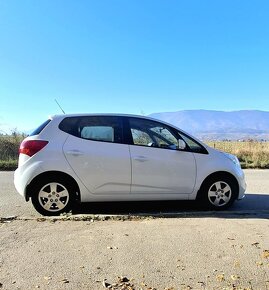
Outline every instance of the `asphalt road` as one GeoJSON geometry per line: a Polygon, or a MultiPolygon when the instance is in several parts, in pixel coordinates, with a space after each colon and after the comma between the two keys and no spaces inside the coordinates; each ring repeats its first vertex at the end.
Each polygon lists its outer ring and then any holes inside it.
{"type": "Polygon", "coordinates": [[[73,217],[80,217],[79,213],[114,214],[143,214],[139,217],[111,219],[100,221],[90,218],[86,220],[44,219],[32,209],[31,203],[26,203],[16,192],[12,184],[13,172],[0,172],[0,290],[24,289],[83,290],[87,289],[98,290],[103,289],[120,290],[187,290],[194,289],[269,290],[269,171],[246,170],[248,186],[247,196],[243,201],[237,202],[229,211],[210,214],[197,209],[193,203],[184,202],[152,203],[127,203],[87,204],[78,209],[73,217]],[[161,212],[166,213],[166,218],[153,218],[148,215],[161,212]],[[19,218],[10,220],[3,218],[13,214],[19,218]]]}
{"type": "MultiPolygon", "coordinates": [[[[173,214],[177,213],[182,214],[193,212],[199,214],[200,210],[194,202],[180,202],[144,202],[104,203],[89,203],[81,205],[74,210],[74,214],[142,214],[140,213],[151,214],[164,213],[173,214]]],[[[265,213],[269,214],[269,170],[245,170],[247,185],[248,183],[247,193],[245,199],[236,202],[227,212],[228,213],[246,214],[250,213],[254,214],[265,213]]],[[[31,202],[25,202],[24,200],[16,191],[13,184],[13,172],[0,172],[0,217],[14,216],[23,217],[36,217],[40,216],[34,209],[31,202]]]]}

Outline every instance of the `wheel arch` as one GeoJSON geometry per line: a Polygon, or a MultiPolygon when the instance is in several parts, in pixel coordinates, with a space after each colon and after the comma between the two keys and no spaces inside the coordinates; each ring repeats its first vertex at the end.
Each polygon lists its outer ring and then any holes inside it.
{"type": "Polygon", "coordinates": [[[199,198],[201,193],[201,191],[205,184],[210,180],[215,178],[222,177],[224,176],[229,178],[233,181],[235,186],[236,186],[236,199],[238,198],[239,194],[239,183],[235,176],[229,172],[225,171],[216,171],[218,172],[214,172],[207,176],[203,181],[198,191],[197,198],[199,198]]]}
{"type": "Polygon", "coordinates": [[[74,186],[75,190],[75,200],[79,202],[81,201],[80,192],[79,186],[77,182],[73,177],[66,173],[59,171],[45,171],[47,172],[43,172],[35,177],[34,178],[28,185],[26,189],[26,201],[29,201],[33,193],[33,191],[35,184],[42,180],[46,178],[55,178],[59,177],[64,179],[71,183],[74,186]]]}

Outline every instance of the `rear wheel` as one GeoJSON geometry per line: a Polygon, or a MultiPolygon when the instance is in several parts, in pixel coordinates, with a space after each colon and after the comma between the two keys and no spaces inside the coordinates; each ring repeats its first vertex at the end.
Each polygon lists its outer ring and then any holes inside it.
{"type": "Polygon", "coordinates": [[[225,209],[231,206],[236,198],[238,194],[238,190],[235,181],[231,177],[224,175],[218,175],[220,176],[215,176],[205,181],[200,190],[199,197],[199,201],[202,202],[202,205],[209,209],[220,210],[225,209]]]}
{"type": "Polygon", "coordinates": [[[61,178],[54,177],[56,178],[46,178],[41,181],[37,182],[34,187],[34,191],[32,194],[32,201],[33,205],[37,211],[43,215],[51,216],[58,215],[64,212],[68,212],[71,208],[74,201],[75,191],[74,186],[69,182],[61,178]]]}

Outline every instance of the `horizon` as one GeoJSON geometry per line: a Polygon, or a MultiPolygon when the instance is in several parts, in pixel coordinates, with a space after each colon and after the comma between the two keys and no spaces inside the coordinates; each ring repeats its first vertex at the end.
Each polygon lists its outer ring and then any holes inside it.
{"type": "Polygon", "coordinates": [[[13,128],[23,131],[30,130],[44,121],[47,117],[61,112],[54,100],[56,98],[65,111],[75,113],[86,111],[100,113],[104,112],[148,115],[154,113],[194,110],[235,111],[252,110],[269,111],[269,59],[268,55],[269,45],[268,33],[269,21],[267,14],[269,2],[262,0],[254,3],[227,1],[223,3],[210,0],[202,1],[196,0],[185,3],[174,1],[164,2],[159,0],[135,1],[114,0],[70,2],[61,0],[41,2],[31,0],[23,1],[0,1],[0,36],[1,40],[0,53],[0,131],[8,131],[13,128]]]}
{"type": "MultiPolygon", "coordinates": [[[[88,113],[68,113],[68,112],[51,115],[48,115],[47,118],[60,115],[72,116],[72,115],[105,114],[126,115],[143,116],[161,120],[176,126],[181,129],[190,134],[194,134],[194,135],[202,140],[221,140],[217,137],[212,139],[209,135],[217,135],[221,133],[217,130],[224,130],[221,128],[213,129],[214,125],[213,123],[207,132],[203,130],[193,131],[187,128],[185,123],[179,125],[177,124],[179,115],[178,114],[186,112],[192,114],[187,116],[189,118],[187,122],[189,127],[190,123],[188,122],[197,122],[197,116],[195,116],[195,113],[203,112],[216,113],[264,113],[269,115],[269,111],[261,110],[236,110],[230,111],[218,110],[214,110],[198,109],[196,110],[182,110],[166,112],[155,112],[147,115],[141,114],[115,113],[92,113],[94,112],[88,113]],[[177,118],[171,120],[171,114],[172,114],[177,118]],[[209,138],[205,138],[206,135],[209,138]],[[165,119],[168,117],[168,120],[165,119]]],[[[269,125],[268,127],[268,131],[260,132],[260,135],[254,132],[249,132],[254,129],[242,126],[240,131],[232,132],[234,131],[226,132],[227,136],[230,134],[238,134],[242,136],[236,139],[241,140],[248,140],[253,138],[257,140],[264,140],[264,138],[269,141],[269,125]],[[247,128],[248,132],[244,132],[247,128]],[[266,135],[265,137],[262,135],[266,135]]],[[[10,130],[5,132],[0,130],[0,135],[10,135],[13,133],[24,134],[28,135],[37,128],[41,124],[37,124],[36,126],[31,128],[27,130],[18,130],[18,128],[10,128],[10,130]]],[[[207,125],[206,121],[208,121],[208,114],[204,121],[203,126],[207,125]]],[[[218,121],[230,121],[224,119],[218,118],[218,121]]],[[[234,137],[230,137],[229,140],[235,140],[234,137]]],[[[225,135],[223,140],[227,140],[226,139],[225,135]]],[[[255,126],[259,126],[258,122],[255,126]]],[[[267,121],[269,122],[269,117],[267,121]]],[[[45,119],[41,122],[43,123],[45,119]]]]}

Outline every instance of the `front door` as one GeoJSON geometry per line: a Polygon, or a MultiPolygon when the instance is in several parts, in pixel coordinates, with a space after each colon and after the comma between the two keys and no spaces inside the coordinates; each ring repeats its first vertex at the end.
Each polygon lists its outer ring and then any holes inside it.
{"type": "Polygon", "coordinates": [[[178,140],[172,131],[166,126],[161,123],[149,120],[137,118],[129,118],[129,125],[133,141],[133,145],[130,145],[130,151],[132,163],[132,180],[131,193],[137,194],[141,193],[160,194],[160,193],[169,194],[188,194],[192,193],[195,184],[196,176],[196,165],[194,156],[192,152],[182,151],[178,150],[177,146],[178,140]]]}

